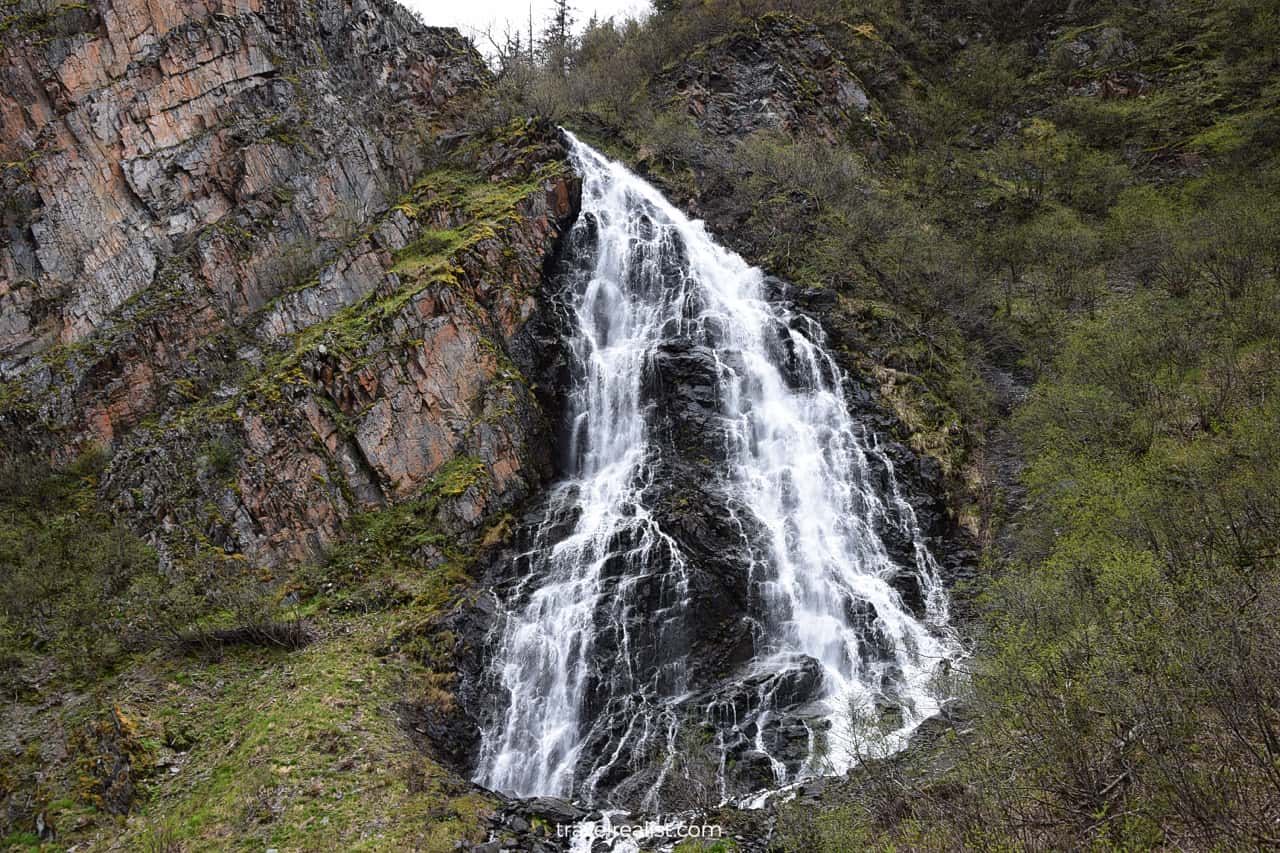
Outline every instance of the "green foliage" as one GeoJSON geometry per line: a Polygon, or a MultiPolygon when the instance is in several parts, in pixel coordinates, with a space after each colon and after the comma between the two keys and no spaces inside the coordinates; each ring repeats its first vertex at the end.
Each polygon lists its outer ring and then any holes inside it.
{"type": "Polygon", "coordinates": [[[233,474],[242,454],[242,447],[233,437],[225,433],[220,433],[209,441],[205,446],[204,451],[200,458],[203,467],[210,471],[215,477],[226,478],[233,474]]]}
{"type": "Polygon", "coordinates": [[[109,509],[98,501],[95,489],[106,461],[101,453],[90,451],[65,468],[55,470],[32,456],[9,455],[0,466],[0,619],[0,656],[5,684],[17,686],[26,663],[41,655],[50,655],[77,677],[89,676],[116,662],[129,643],[138,641],[137,628],[142,615],[133,610],[132,585],[156,573],[155,553],[115,519],[109,509]]]}
{"type": "Polygon", "coordinates": [[[460,841],[483,842],[483,818],[490,806],[485,796],[461,789],[450,772],[414,749],[398,726],[393,707],[424,673],[410,661],[379,651],[399,614],[366,613],[327,623],[318,640],[300,651],[263,647],[235,647],[214,661],[172,658],[147,661],[149,677],[125,681],[116,687],[131,707],[140,732],[166,749],[170,731],[181,730],[182,772],[161,774],[149,784],[136,816],[118,829],[123,849],[242,850],[314,850],[336,845],[351,850],[410,849],[446,853],[460,841]]]}
{"type": "Polygon", "coordinates": [[[441,259],[462,245],[467,236],[458,230],[428,229],[418,239],[397,252],[395,264],[391,271],[400,274],[417,274],[434,264],[439,264],[441,259]]]}
{"type": "Polygon", "coordinates": [[[1042,119],[1033,119],[1023,127],[1016,138],[1002,141],[991,151],[991,169],[997,179],[1006,182],[1017,198],[1033,206],[1053,199],[1087,213],[1106,211],[1126,181],[1127,169],[1112,156],[1088,147],[1074,134],[1060,131],[1053,123],[1042,119]]]}
{"type": "Polygon", "coordinates": [[[979,671],[980,696],[989,704],[988,737],[1016,755],[1022,777],[1042,791],[1058,829],[1120,840],[1135,825],[1192,846],[1231,838],[1244,845],[1263,843],[1271,831],[1259,818],[1280,799],[1266,745],[1275,739],[1280,684],[1267,660],[1280,649],[1277,520],[1280,516],[1280,408],[1274,403],[1280,386],[1280,328],[1259,329],[1214,311],[1214,300],[1144,298],[1117,304],[1075,328],[1055,364],[1055,378],[1040,387],[1018,421],[1032,463],[1027,473],[1035,508],[1022,543],[1025,562],[1016,563],[987,594],[990,652],[979,671]],[[1118,814],[1141,819],[1137,825],[1112,822],[1118,814]]]}
{"type": "MultiPolygon", "coordinates": [[[[337,610],[378,610],[414,602],[421,617],[431,617],[451,606],[468,579],[466,571],[478,547],[488,543],[466,543],[446,534],[447,522],[440,516],[453,501],[473,491],[483,494],[489,487],[489,471],[481,460],[459,455],[445,464],[416,496],[386,507],[357,515],[349,520],[342,542],[332,550],[325,564],[304,571],[303,584],[311,590],[327,593],[328,607],[337,610]]],[[[506,521],[499,519],[497,527],[503,527],[506,521]]]]}
{"type": "Polygon", "coordinates": [[[149,549],[130,539],[143,557],[108,599],[95,544],[107,535],[109,513],[97,504],[94,486],[105,460],[95,453],[60,471],[28,460],[11,460],[0,483],[0,550],[8,570],[18,536],[51,519],[82,552],[53,551],[79,586],[60,585],[44,607],[27,614],[16,608],[30,566],[55,567],[44,547],[0,579],[5,618],[4,652],[17,654],[15,676],[35,671],[41,697],[59,695],[47,662],[73,667],[96,693],[115,703],[107,715],[75,716],[82,703],[20,705],[14,743],[33,743],[23,758],[0,767],[0,831],[26,830],[42,811],[66,839],[93,833],[106,807],[141,813],[118,828],[128,849],[260,849],[267,845],[303,850],[344,837],[354,847],[452,850],[460,838],[481,842],[485,798],[458,789],[449,772],[413,751],[390,709],[405,693],[449,703],[448,679],[417,664],[421,648],[436,648],[443,640],[422,627],[457,595],[471,551],[443,535],[440,514],[447,503],[485,492],[488,472],[479,460],[460,456],[444,466],[419,497],[356,518],[327,566],[274,589],[248,561],[205,551],[161,574],[149,549]],[[38,746],[55,737],[32,725],[85,732],[69,740],[66,756],[42,757],[38,746]],[[281,605],[299,592],[318,593],[304,604],[281,605]],[[406,637],[403,653],[390,657],[391,637],[406,637]],[[182,773],[151,772],[162,759],[173,763],[182,773]],[[121,755],[131,767],[123,776],[112,771],[121,755]],[[98,649],[111,651],[111,657],[72,658],[98,649]],[[110,646],[113,631],[126,642],[110,646]]]}
{"type": "Polygon", "coordinates": [[[859,251],[885,230],[884,219],[878,216],[883,200],[869,193],[860,159],[846,150],[832,147],[815,140],[795,140],[783,134],[760,132],[743,141],[734,152],[734,166],[745,196],[754,200],[748,222],[749,234],[760,245],[760,252],[775,271],[806,283],[838,284],[850,281],[862,267],[859,251]]]}
{"type": "MultiPolygon", "coordinates": [[[[950,748],[949,772],[916,789],[906,804],[867,796],[836,836],[801,820],[816,849],[841,849],[836,839],[870,837],[912,847],[1016,845],[1037,848],[1257,847],[1275,842],[1265,817],[1280,801],[1270,746],[1279,732],[1280,682],[1269,662],[1280,650],[1280,405],[1280,280],[1250,228],[1273,219],[1280,203],[1257,185],[1220,175],[1173,195],[1148,189],[1127,191],[1103,231],[1108,261],[1119,272],[1149,269],[1148,287],[1107,296],[1091,310],[1065,320],[1050,365],[1015,421],[1029,464],[1023,478],[1030,491],[1013,558],[982,595],[982,652],[973,664],[973,734],[950,748]],[[1128,247],[1150,241],[1174,251],[1142,250],[1138,262],[1127,261],[1128,247]],[[1226,260],[1245,285],[1222,288],[1226,260]],[[929,842],[912,835],[923,824],[935,834],[929,842]]],[[[906,775],[893,790],[918,784],[906,775]]],[[[1056,222],[1045,233],[1071,229],[1056,222]]]]}
{"type": "MultiPolygon", "coordinates": [[[[0,469],[0,621],[0,663],[6,688],[22,691],[49,677],[51,666],[61,679],[91,680],[103,676],[133,653],[164,643],[213,651],[227,644],[256,643],[296,647],[310,640],[308,629],[296,614],[281,613],[278,598],[258,571],[244,561],[209,552],[162,572],[155,551],[135,535],[98,496],[97,486],[107,460],[100,452],[88,452],[66,467],[56,469],[30,456],[10,456],[0,469]]],[[[202,458],[220,476],[239,449],[214,441],[202,458]]]]}
{"type": "Polygon", "coordinates": [[[92,28],[95,19],[93,7],[85,3],[65,0],[9,0],[0,6],[0,36],[13,32],[22,37],[32,37],[42,40],[73,36],[92,28]]]}
{"type": "Polygon", "coordinates": [[[975,43],[964,50],[956,59],[954,65],[955,78],[953,87],[957,95],[973,109],[997,113],[1011,106],[1021,96],[1025,83],[1025,61],[1019,51],[1008,46],[988,43],[975,43]]]}

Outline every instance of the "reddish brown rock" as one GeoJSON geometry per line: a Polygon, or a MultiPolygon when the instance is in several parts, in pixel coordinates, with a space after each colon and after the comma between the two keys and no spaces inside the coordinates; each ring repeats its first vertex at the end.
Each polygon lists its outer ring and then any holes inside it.
{"type": "Polygon", "coordinates": [[[552,127],[511,128],[462,147],[455,142],[488,77],[480,57],[454,31],[424,27],[389,0],[350,5],[333,0],[148,3],[141,0],[99,0],[79,17],[38,32],[15,27],[0,36],[0,157],[7,203],[0,233],[0,379],[7,381],[0,427],[6,437],[63,460],[89,444],[106,444],[115,454],[103,487],[123,515],[174,553],[213,546],[265,564],[314,556],[339,535],[349,514],[417,494],[452,459],[463,455],[484,466],[484,486],[457,502],[457,523],[467,528],[521,499],[548,474],[550,431],[510,351],[538,309],[543,265],[577,203],[552,127]],[[468,205],[466,187],[406,195],[419,174],[438,169],[498,191],[483,210],[468,205]],[[422,268],[396,266],[399,258],[421,251],[431,256],[422,268]],[[435,230],[466,237],[456,245],[431,243],[435,230]]]}

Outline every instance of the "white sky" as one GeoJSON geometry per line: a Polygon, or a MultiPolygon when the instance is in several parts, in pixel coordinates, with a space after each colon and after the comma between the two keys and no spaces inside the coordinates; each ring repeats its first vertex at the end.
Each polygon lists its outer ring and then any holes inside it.
{"type": "MultiPolygon", "coordinates": [[[[482,52],[488,52],[482,33],[488,26],[499,40],[508,25],[519,29],[522,34],[527,30],[529,15],[532,8],[535,35],[540,31],[549,14],[552,3],[548,0],[399,0],[405,5],[420,12],[428,25],[457,26],[462,34],[473,38],[482,52]]],[[[571,7],[578,31],[593,14],[602,19],[613,16],[616,20],[643,15],[651,8],[650,0],[571,0],[571,7]]]]}

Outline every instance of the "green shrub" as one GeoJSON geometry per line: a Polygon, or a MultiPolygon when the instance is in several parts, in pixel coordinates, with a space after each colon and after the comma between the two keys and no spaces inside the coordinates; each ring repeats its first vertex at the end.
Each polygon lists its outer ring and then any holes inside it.
{"type": "Polygon", "coordinates": [[[1025,85],[1024,61],[1019,52],[1006,45],[977,42],[965,49],[956,59],[953,86],[957,94],[970,106],[984,112],[998,113],[1012,105],[1019,97],[1025,85]]]}
{"type": "Polygon", "coordinates": [[[51,655],[79,677],[110,665],[136,637],[135,628],[143,614],[131,612],[126,594],[134,580],[156,572],[156,558],[152,549],[114,519],[110,511],[97,500],[96,485],[106,460],[99,452],[87,453],[60,471],[31,456],[10,455],[0,466],[0,575],[0,608],[7,682],[17,678],[22,662],[32,655],[51,655]]]}

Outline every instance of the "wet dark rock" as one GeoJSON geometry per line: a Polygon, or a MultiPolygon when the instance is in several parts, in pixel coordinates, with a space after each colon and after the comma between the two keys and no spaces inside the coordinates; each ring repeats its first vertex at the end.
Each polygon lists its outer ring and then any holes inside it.
{"type": "MultiPolygon", "coordinates": [[[[914,614],[919,617],[925,614],[925,594],[918,574],[909,568],[895,573],[889,582],[892,587],[899,595],[904,605],[914,614]]],[[[911,557],[906,553],[899,553],[898,558],[898,564],[912,568],[912,562],[903,562],[903,557],[911,557]]]]}
{"type": "Polygon", "coordinates": [[[831,780],[826,777],[820,777],[808,781],[800,785],[796,790],[797,797],[801,799],[815,801],[820,799],[823,794],[831,784],[831,780]]]}
{"type": "Polygon", "coordinates": [[[444,759],[457,769],[466,772],[470,770],[479,744],[480,730],[474,721],[464,715],[456,714],[451,706],[442,707],[438,702],[426,700],[420,701],[411,696],[397,703],[396,708],[402,726],[423,749],[444,759]]]}
{"type": "Polygon", "coordinates": [[[581,821],[600,818],[573,804],[558,798],[541,797],[528,799],[502,799],[502,805],[489,819],[490,840],[484,844],[467,848],[472,851],[491,851],[518,850],[524,853],[551,853],[568,850],[572,839],[572,829],[581,821]]]}
{"type": "Polygon", "coordinates": [[[562,823],[571,823],[585,819],[588,813],[586,810],[568,801],[559,798],[545,797],[537,797],[524,802],[521,807],[525,815],[537,816],[552,821],[562,823]]]}
{"type": "Polygon", "coordinates": [[[136,723],[117,708],[113,708],[102,717],[87,724],[84,731],[73,742],[73,746],[80,754],[82,766],[86,769],[86,776],[103,810],[112,815],[125,815],[132,809],[140,793],[139,784],[149,771],[145,763],[146,752],[136,729],[136,723]]]}

